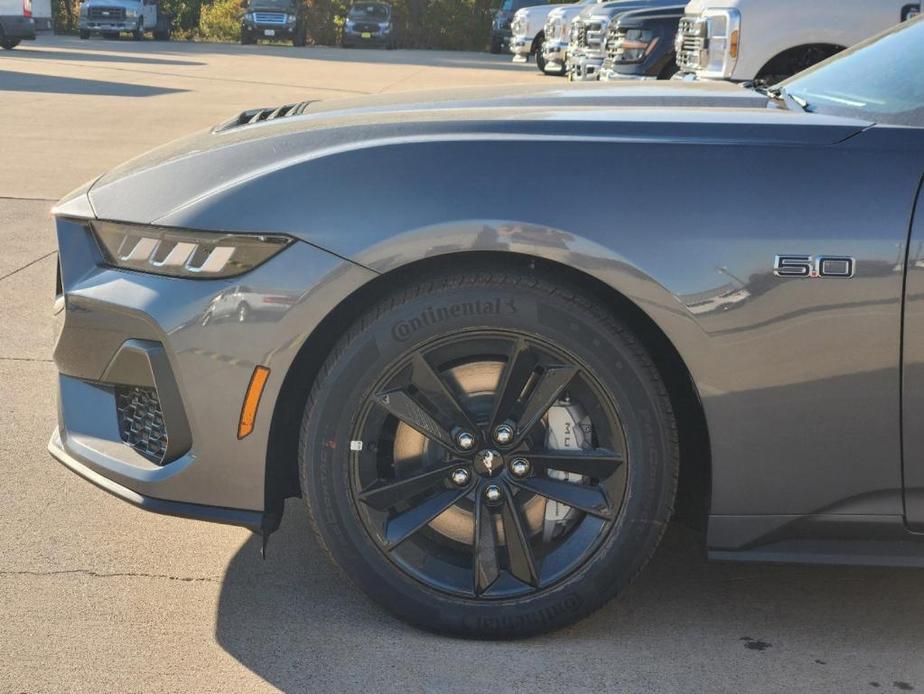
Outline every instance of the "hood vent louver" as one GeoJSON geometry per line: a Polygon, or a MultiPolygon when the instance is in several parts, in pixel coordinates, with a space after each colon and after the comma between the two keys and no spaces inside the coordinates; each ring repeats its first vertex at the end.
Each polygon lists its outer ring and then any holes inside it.
{"type": "Polygon", "coordinates": [[[313,101],[304,101],[299,103],[267,108],[257,108],[244,111],[234,118],[221,124],[215,128],[213,132],[221,132],[244,126],[303,114],[313,101]]]}

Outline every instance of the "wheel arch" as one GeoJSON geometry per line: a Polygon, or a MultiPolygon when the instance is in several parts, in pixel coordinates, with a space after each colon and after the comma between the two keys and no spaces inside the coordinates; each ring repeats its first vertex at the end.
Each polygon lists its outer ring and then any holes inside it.
{"type": "Polygon", "coordinates": [[[678,423],[681,451],[680,480],[675,508],[677,516],[694,527],[705,529],[711,486],[711,450],[705,412],[690,370],[671,340],[646,311],[620,291],[592,275],[558,261],[524,253],[507,251],[467,251],[418,259],[379,275],[357,289],[334,307],[304,341],[285,376],[272,414],[266,464],[265,511],[281,515],[284,499],[301,494],[297,465],[299,432],[306,399],[323,364],[347,328],[367,310],[369,305],[393,289],[409,282],[423,273],[446,268],[451,270],[485,268],[502,263],[505,270],[516,268],[526,272],[534,272],[575,285],[597,298],[630,326],[650,352],[667,386],[678,423]]]}

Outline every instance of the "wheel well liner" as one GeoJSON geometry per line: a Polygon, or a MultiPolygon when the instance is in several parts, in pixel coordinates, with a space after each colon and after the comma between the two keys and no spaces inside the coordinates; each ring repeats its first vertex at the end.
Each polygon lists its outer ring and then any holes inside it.
{"type": "Polygon", "coordinates": [[[782,51],[769,60],[758,72],[756,76],[758,78],[764,75],[785,73],[798,59],[810,51],[818,51],[818,58],[815,62],[828,58],[842,51],[846,48],[840,45],[824,43],[814,43],[795,46],[782,51]]]}
{"type": "Polygon", "coordinates": [[[412,281],[422,273],[445,267],[454,271],[467,267],[480,268],[500,261],[508,272],[513,267],[522,271],[541,274],[545,279],[559,278],[579,287],[598,299],[631,327],[648,349],[667,386],[678,423],[681,460],[678,494],[675,506],[677,517],[698,529],[705,529],[711,485],[711,451],[704,410],[686,364],[668,338],[646,313],[623,295],[601,281],[566,265],[532,256],[506,252],[466,252],[419,260],[373,279],[341,302],[306,339],[284,379],[272,416],[266,463],[265,512],[281,515],[285,498],[301,495],[297,463],[300,426],[307,397],[318,372],[337,342],[350,325],[366,311],[371,304],[393,288],[412,281]]]}

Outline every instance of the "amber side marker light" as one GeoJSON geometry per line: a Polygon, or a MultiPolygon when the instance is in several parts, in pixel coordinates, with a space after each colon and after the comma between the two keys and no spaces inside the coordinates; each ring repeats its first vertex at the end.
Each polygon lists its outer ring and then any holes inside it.
{"type": "Polygon", "coordinates": [[[729,48],[729,54],[731,58],[737,58],[739,49],[739,31],[736,30],[731,33],[729,48]]]}
{"type": "Polygon", "coordinates": [[[251,377],[245,396],[240,416],[238,432],[238,439],[242,439],[252,433],[257,412],[263,391],[270,372],[269,368],[262,366],[256,366],[251,377]]]}

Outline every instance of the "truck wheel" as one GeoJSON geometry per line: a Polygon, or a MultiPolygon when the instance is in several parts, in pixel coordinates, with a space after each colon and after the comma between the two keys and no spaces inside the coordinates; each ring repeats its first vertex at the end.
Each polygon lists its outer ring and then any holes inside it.
{"type": "Polygon", "coordinates": [[[88,40],[90,37],[90,31],[84,30],[80,30],[79,34],[79,38],[82,40],[88,40]]]}
{"type": "Polygon", "coordinates": [[[137,41],[141,41],[145,38],[143,29],[139,27],[139,29],[132,32],[132,36],[133,40],[137,41]]]}
{"type": "Polygon", "coordinates": [[[490,53],[495,54],[500,54],[502,51],[502,42],[500,38],[492,37],[490,45],[490,53]]]}
{"type": "Polygon", "coordinates": [[[293,47],[305,47],[307,44],[307,32],[304,28],[302,29],[297,29],[294,37],[293,38],[293,47]]]}
{"type": "Polygon", "coordinates": [[[546,60],[543,53],[541,47],[536,54],[536,64],[539,71],[543,73],[545,72],[546,60]]]}
{"type": "Polygon", "coordinates": [[[0,26],[0,47],[6,50],[11,50],[15,48],[20,43],[20,39],[6,39],[2,26],[0,26]]]}
{"type": "Polygon", "coordinates": [[[242,32],[240,41],[241,45],[251,45],[255,43],[253,36],[246,32],[242,32]]]}
{"type": "Polygon", "coordinates": [[[677,432],[668,394],[653,361],[631,329],[579,287],[537,278],[536,272],[499,267],[418,276],[402,289],[387,295],[349,328],[319,371],[306,405],[298,448],[302,490],[321,541],[347,575],[382,606],[415,625],[440,632],[473,637],[521,637],[563,627],[589,614],[627,586],[651,557],[670,519],[678,472],[677,432]]]}

